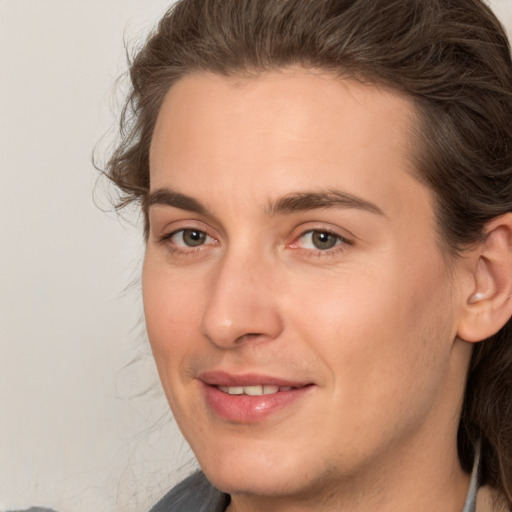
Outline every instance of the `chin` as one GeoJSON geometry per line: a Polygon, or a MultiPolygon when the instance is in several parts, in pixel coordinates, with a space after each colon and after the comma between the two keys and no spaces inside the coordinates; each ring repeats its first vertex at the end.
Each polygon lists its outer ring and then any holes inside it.
{"type": "Polygon", "coordinates": [[[282,474],[278,471],[273,471],[269,473],[263,473],[255,469],[245,471],[221,470],[215,468],[210,471],[207,469],[204,471],[209,481],[217,488],[223,492],[232,495],[252,495],[272,497],[284,496],[288,496],[300,493],[303,487],[297,482],[297,478],[289,474],[282,474]]]}
{"type": "Polygon", "coordinates": [[[289,445],[286,450],[270,446],[265,449],[260,446],[248,447],[246,442],[245,447],[238,449],[234,446],[222,452],[217,451],[206,457],[198,458],[201,467],[208,479],[215,487],[228,494],[243,494],[265,496],[278,496],[299,494],[306,487],[312,486],[311,477],[319,471],[312,471],[313,467],[302,450],[289,445]],[[301,460],[297,459],[297,454],[301,454],[301,460]]]}

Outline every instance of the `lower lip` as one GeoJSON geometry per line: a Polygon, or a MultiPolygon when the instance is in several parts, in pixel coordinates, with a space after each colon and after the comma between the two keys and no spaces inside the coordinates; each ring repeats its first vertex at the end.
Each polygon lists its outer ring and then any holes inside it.
{"type": "Polygon", "coordinates": [[[286,391],[282,391],[271,394],[255,396],[245,395],[231,395],[220,390],[215,386],[208,385],[203,383],[203,389],[207,404],[214,413],[222,418],[233,422],[242,423],[255,423],[263,420],[272,414],[289,407],[311,390],[313,386],[306,386],[286,391]]]}

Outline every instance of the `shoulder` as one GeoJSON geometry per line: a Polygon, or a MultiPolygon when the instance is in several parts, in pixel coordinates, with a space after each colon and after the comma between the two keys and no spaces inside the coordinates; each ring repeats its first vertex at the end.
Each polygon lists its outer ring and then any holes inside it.
{"type": "Polygon", "coordinates": [[[184,480],[177,485],[156,504],[149,512],[224,512],[229,502],[229,496],[216,489],[206,478],[202,472],[197,472],[184,480]]]}
{"type": "Polygon", "coordinates": [[[56,512],[52,509],[42,507],[34,506],[36,507],[31,507],[27,509],[14,511],[16,510],[6,511],[9,512],[56,512]]]}

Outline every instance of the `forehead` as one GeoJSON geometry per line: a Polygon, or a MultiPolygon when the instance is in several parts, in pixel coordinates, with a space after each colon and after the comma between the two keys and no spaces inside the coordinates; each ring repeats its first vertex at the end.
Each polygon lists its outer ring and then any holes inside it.
{"type": "Polygon", "coordinates": [[[190,139],[192,134],[202,138],[202,142],[216,142],[215,135],[225,129],[242,128],[246,131],[266,133],[268,143],[273,133],[280,131],[280,143],[297,138],[306,138],[312,142],[320,138],[323,142],[349,145],[361,136],[374,137],[374,144],[379,140],[400,145],[405,151],[409,146],[406,135],[408,126],[415,121],[415,111],[413,103],[403,94],[389,88],[372,84],[365,84],[349,79],[342,79],[328,72],[298,68],[286,68],[249,77],[233,76],[229,77],[208,73],[187,75],[175,84],[167,94],[162,105],[153,138],[151,152],[153,157],[162,135],[167,145],[170,139],[190,139]],[[348,123],[350,127],[349,132],[342,133],[339,123],[348,123]]]}
{"type": "Polygon", "coordinates": [[[150,153],[151,189],[170,187],[188,195],[197,196],[208,201],[244,196],[247,204],[261,204],[287,193],[317,188],[342,190],[377,203],[383,201],[391,208],[405,208],[396,198],[418,192],[425,197],[426,191],[413,176],[411,157],[413,124],[417,122],[413,102],[403,94],[390,89],[333,76],[329,73],[298,68],[261,73],[254,77],[226,77],[208,73],[188,75],[175,84],[166,95],[155,127],[150,153]]]}

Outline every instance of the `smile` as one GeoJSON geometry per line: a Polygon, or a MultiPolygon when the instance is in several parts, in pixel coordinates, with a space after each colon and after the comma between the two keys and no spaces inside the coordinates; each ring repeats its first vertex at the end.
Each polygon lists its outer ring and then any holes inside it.
{"type": "Polygon", "coordinates": [[[253,385],[249,386],[218,386],[219,390],[230,395],[242,395],[257,396],[274,394],[280,392],[290,391],[295,388],[291,386],[282,386],[282,387],[275,385],[253,385]]]}
{"type": "Polygon", "coordinates": [[[292,411],[295,407],[299,407],[304,397],[317,388],[312,382],[289,380],[274,376],[253,374],[235,375],[221,371],[210,371],[200,374],[198,379],[200,383],[206,407],[216,417],[233,423],[246,424],[258,423],[283,411],[292,411]]]}

